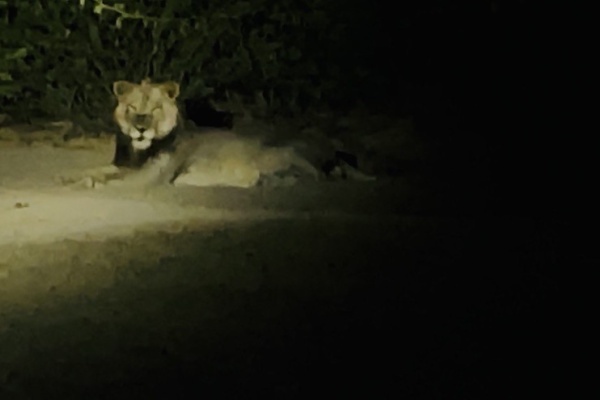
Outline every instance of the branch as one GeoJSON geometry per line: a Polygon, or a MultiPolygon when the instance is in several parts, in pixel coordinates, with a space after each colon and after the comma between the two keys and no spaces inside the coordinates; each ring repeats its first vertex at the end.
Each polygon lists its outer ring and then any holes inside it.
{"type": "Polygon", "coordinates": [[[120,3],[113,6],[109,5],[103,3],[103,0],[95,0],[94,13],[99,14],[104,10],[112,11],[120,14],[120,19],[140,19],[140,20],[156,22],[164,20],[163,18],[151,17],[147,15],[142,15],[137,9],[134,13],[130,13],[125,10],[124,4],[120,3]]]}

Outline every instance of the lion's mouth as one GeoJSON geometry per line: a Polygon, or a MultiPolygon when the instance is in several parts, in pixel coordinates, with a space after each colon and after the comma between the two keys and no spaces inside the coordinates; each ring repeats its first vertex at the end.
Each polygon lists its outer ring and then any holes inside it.
{"type": "Polygon", "coordinates": [[[151,128],[139,127],[135,127],[130,135],[133,139],[136,139],[143,138],[152,140],[156,135],[155,134],[155,129],[151,128]]]}
{"type": "Polygon", "coordinates": [[[145,150],[149,148],[153,142],[149,139],[141,137],[140,137],[133,140],[132,140],[131,144],[134,150],[145,150]]]}
{"type": "Polygon", "coordinates": [[[146,150],[152,145],[152,141],[154,137],[154,133],[152,129],[146,129],[142,127],[135,127],[130,131],[128,136],[131,138],[131,145],[134,150],[146,150]]]}

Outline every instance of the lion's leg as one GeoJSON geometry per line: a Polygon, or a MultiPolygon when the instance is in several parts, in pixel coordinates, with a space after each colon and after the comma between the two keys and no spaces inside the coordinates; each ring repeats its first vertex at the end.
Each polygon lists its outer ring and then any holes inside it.
{"type": "Polygon", "coordinates": [[[67,174],[58,176],[57,179],[61,184],[78,187],[95,188],[106,184],[111,181],[122,179],[124,171],[114,165],[109,165],[100,167],[88,169],[67,174]]]}
{"type": "Polygon", "coordinates": [[[292,157],[291,164],[299,168],[304,171],[308,174],[312,176],[315,180],[319,180],[321,176],[320,172],[309,162],[305,159],[294,153],[292,157]]]}

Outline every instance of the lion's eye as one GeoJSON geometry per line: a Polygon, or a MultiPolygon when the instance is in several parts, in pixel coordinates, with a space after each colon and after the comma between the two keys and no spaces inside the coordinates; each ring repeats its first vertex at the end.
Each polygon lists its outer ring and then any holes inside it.
{"type": "Polygon", "coordinates": [[[153,112],[154,112],[158,111],[162,109],[162,106],[157,106],[153,108],[152,111],[153,112]]]}
{"type": "Polygon", "coordinates": [[[137,108],[133,105],[130,104],[127,106],[128,110],[133,112],[137,111],[137,108]]]}

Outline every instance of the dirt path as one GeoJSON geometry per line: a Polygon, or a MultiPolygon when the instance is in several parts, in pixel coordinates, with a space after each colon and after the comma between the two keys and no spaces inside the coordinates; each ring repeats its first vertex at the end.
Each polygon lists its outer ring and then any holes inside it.
{"type": "MultiPolygon", "coordinates": [[[[499,376],[483,372],[489,366],[510,361],[510,347],[496,343],[492,337],[516,317],[527,330],[532,293],[542,293],[538,270],[551,259],[551,252],[540,245],[532,220],[520,218],[475,218],[407,213],[419,200],[401,181],[369,183],[327,182],[283,188],[230,189],[156,188],[147,192],[112,189],[93,191],[72,190],[53,186],[46,179],[65,165],[56,165],[36,174],[29,165],[19,169],[18,160],[37,160],[49,166],[60,153],[46,149],[19,158],[13,150],[10,172],[2,162],[3,187],[0,191],[0,399],[156,399],[206,396],[220,398],[265,396],[284,398],[306,398],[318,392],[330,397],[353,395],[372,398],[414,394],[436,396],[453,390],[473,396],[487,393],[499,376]]],[[[81,153],[69,163],[93,163],[81,153]]]]}

